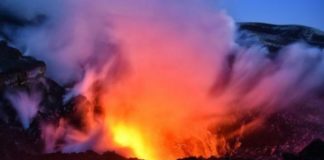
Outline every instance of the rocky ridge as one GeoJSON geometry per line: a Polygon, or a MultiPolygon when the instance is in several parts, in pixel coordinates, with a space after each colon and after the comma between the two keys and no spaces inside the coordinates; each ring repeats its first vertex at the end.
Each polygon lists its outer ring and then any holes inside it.
{"type": "MultiPolygon", "coordinates": [[[[65,154],[61,153],[43,154],[44,145],[41,139],[40,126],[40,122],[57,122],[62,116],[67,117],[73,117],[73,121],[77,123],[81,121],[74,113],[75,101],[87,101],[84,97],[80,96],[76,97],[66,104],[63,104],[63,97],[66,91],[65,88],[45,76],[46,67],[45,63],[32,57],[25,56],[18,50],[10,46],[4,41],[0,41],[0,151],[1,159],[7,160],[16,159],[72,159],[85,159],[127,160],[111,151],[101,155],[92,152],[65,154]],[[41,107],[36,116],[31,122],[29,127],[24,129],[17,113],[10,101],[6,98],[6,94],[17,91],[22,91],[29,94],[35,91],[40,92],[43,100],[39,103],[41,107]]],[[[266,48],[272,53],[274,53],[283,47],[296,42],[303,42],[308,45],[320,48],[324,48],[324,33],[318,30],[303,26],[287,25],[282,26],[259,23],[238,23],[238,35],[236,40],[239,45],[249,47],[257,44],[266,48]]],[[[281,143],[286,137],[291,137],[290,133],[297,131],[288,127],[292,124],[298,125],[303,119],[299,121],[286,119],[294,114],[292,113],[286,113],[283,115],[274,115],[267,126],[274,126],[277,122],[284,123],[280,127],[270,128],[265,132],[260,132],[246,138],[242,143],[254,142],[260,142],[254,137],[262,137],[262,135],[270,135],[279,131],[281,132],[279,137],[275,137],[278,141],[268,148],[261,147],[269,142],[257,143],[251,146],[247,145],[242,147],[248,148],[248,151],[243,149],[239,150],[228,158],[211,158],[208,160],[220,160],[224,159],[231,160],[248,160],[268,159],[277,159],[292,160],[323,159],[323,142],[319,140],[315,140],[307,147],[299,153],[285,153],[285,148],[276,147],[277,143],[281,143]]],[[[304,124],[302,132],[318,132],[319,138],[323,138],[324,134],[317,126],[312,126],[308,124],[304,124]]],[[[182,160],[201,160],[204,158],[198,158],[191,157],[182,160]]],[[[312,142],[309,138],[305,142],[312,142]]],[[[293,143],[293,141],[288,141],[284,143],[293,143]]],[[[301,135],[296,134],[294,139],[301,135]]],[[[297,144],[302,145],[306,146],[306,144],[297,144]]]]}

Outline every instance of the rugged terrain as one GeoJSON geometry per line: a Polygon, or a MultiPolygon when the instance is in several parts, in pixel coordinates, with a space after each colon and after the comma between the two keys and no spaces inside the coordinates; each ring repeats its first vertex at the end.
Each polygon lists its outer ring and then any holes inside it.
{"type": "Polygon", "coordinates": [[[270,52],[274,53],[280,49],[290,44],[298,42],[306,43],[310,46],[321,48],[324,48],[324,32],[310,27],[295,25],[277,25],[261,23],[238,23],[238,30],[237,43],[243,46],[249,47],[255,45],[259,45],[264,46],[270,50],[270,52]]]}
{"type": "MultiPolygon", "coordinates": [[[[62,117],[69,119],[77,125],[83,122],[74,112],[75,101],[87,101],[84,97],[80,96],[73,98],[68,104],[63,104],[63,96],[66,92],[65,88],[45,76],[46,68],[46,64],[32,57],[23,56],[21,52],[8,44],[6,41],[11,41],[3,35],[0,45],[0,157],[5,160],[18,159],[75,159],[122,160],[126,159],[112,152],[108,152],[102,155],[91,152],[65,154],[61,153],[43,154],[44,145],[40,133],[41,122],[45,122],[58,123],[59,118],[62,117]],[[21,124],[18,114],[7,97],[7,93],[14,94],[19,91],[27,93],[40,92],[43,97],[40,103],[40,108],[32,122],[26,127],[21,124]]],[[[225,158],[218,159],[249,160],[267,159],[302,160],[316,160],[324,159],[324,143],[316,138],[324,139],[324,129],[322,124],[317,124],[309,121],[308,117],[324,113],[322,107],[315,104],[304,104],[310,106],[313,110],[304,110],[303,105],[296,107],[296,109],[305,113],[305,117],[297,117],[296,113],[290,111],[278,113],[270,117],[263,129],[242,138],[242,147],[225,158]],[[310,143],[308,147],[305,146],[310,143]]],[[[275,58],[277,51],[290,44],[298,42],[302,42],[314,47],[320,48],[324,48],[324,32],[308,27],[292,25],[285,25],[281,26],[261,23],[240,23],[238,26],[238,35],[236,40],[239,45],[249,47],[256,45],[262,46],[268,49],[270,58],[275,58]]],[[[202,158],[185,158],[182,160],[202,160],[202,158]]],[[[219,158],[210,158],[210,160],[217,159],[219,158]]],[[[324,117],[320,121],[324,122],[324,117]]]]}

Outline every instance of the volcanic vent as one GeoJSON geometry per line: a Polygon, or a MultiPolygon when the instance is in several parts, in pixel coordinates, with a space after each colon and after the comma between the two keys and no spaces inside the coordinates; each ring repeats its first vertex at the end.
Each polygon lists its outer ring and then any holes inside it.
{"type": "Polygon", "coordinates": [[[86,0],[78,2],[50,3],[42,2],[36,7],[27,3],[17,7],[9,2],[0,5],[2,19],[0,24],[1,42],[0,47],[1,59],[1,125],[0,129],[1,141],[1,152],[5,159],[98,159],[125,160],[122,156],[153,160],[170,160],[188,157],[228,157],[240,159],[303,159],[311,157],[320,157],[323,144],[321,140],[317,140],[303,150],[312,140],[324,138],[323,127],[324,61],[323,57],[324,37],[323,32],[308,27],[288,25],[282,26],[258,23],[245,23],[235,24],[232,19],[223,12],[210,8],[201,2],[190,2],[186,5],[171,1],[134,2],[102,1],[91,3],[86,0]],[[27,14],[15,12],[18,8],[27,14]]]}

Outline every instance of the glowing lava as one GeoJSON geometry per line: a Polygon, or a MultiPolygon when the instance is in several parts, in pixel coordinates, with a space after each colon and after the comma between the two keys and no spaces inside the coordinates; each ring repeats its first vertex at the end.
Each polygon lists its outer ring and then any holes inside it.
{"type": "MultiPolygon", "coordinates": [[[[224,65],[225,56],[232,47],[232,23],[227,16],[217,11],[210,11],[203,8],[197,10],[197,6],[186,6],[191,8],[182,8],[182,6],[164,7],[160,10],[157,4],[152,3],[148,10],[144,9],[144,13],[131,12],[123,10],[124,17],[112,16],[110,20],[114,28],[109,38],[115,38],[119,45],[118,53],[114,53],[104,64],[95,64],[97,69],[86,68],[83,80],[74,90],[88,98],[92,104],[97,104],[103,113],[102,115],[90,114],[83,119],[90,123],[89,129],[95,131],[98,126],[103,126],[102,133],[93,135],[104,135],[99,138],[95,136],[85,139],[83,144],[97,151],[113,150],[127,157],[135,157],[150,160],[174,160],[178,158],[190,156],[217,156],[227,152],[226,141],[227,135],[215,135],[215,127],[220,122],[227,122],[231,117],[225,116],[229,108],[223,99],[229,98],[231,94],[226,95],[225,98],[215,98],[211,92],[224,65]],[[95,126],[91,123],[103,123],[95,126]],[[157,12],[161,14],[153,14],[157,12]]],[[[74,132],[69,132],[67,138],[74,137],[74,132]]],[[[93,113],[95,109],[90,106],[88,110],[93,113]]],[[[112,50],[99,50],[106,53],[112,50]]],[[[144,6],[151,4],[143,3],[144,6]]]]}
{"type": "MultiPolygon", "coordinates": [[[[35,52],[36,58],[45,60],[49,70],[48,75],[66,86],[77,83],[64,98],[67,102],[71,99],[72,103],[67,110],[69,117],[63,114],[59,122],[43,122],[42,127],[42,137],[46,145],[45,152],[79,152],[91,150],[101,153],[107,151],[115,151],[127,157],[136,157],[151,160],[174,160],[178,158],[192,156],[217,156],[226,154],[240,145],[234,144],[240,135],[261,125],[263,119],[288,106],[296,106],[302,99],[314,97],[322,98],[322,90],[316,90],[323,87],[324,68],[323,51],[298,45],[279,51],[286,53],[270,54],[261,44],[250,48],[242,48],[234,42],[234,21],[223,12],[216,9],[211,0],[188,0],[184,1],[168,0],[87,0],[71,1],[63,0],[59,3],[57,11],[51,7],[47,10],[56,11],[48,15],[42,13],[45,9],[38,10],[38,5],[27,9],[26,20],[21,26],[11,25],[7,29],[7,24],[0,27],[13,43],[26,42],[20,46],[27,54],[35,52]],[[70,98],[80,95],[87,97],[80,101],[70,98]],[[33,9],[37,9],[34,16],[31,15],[33,9]],[[321,93],[321,97],[312,93],[321,93]],[[18,37],[11,40],[11,36],[18,37]],[[275,57],[275,61],[268,58],[275,57]],[[66,8],[65,12],[60,9],[66,8]]],[[[52,89],[52,82],[42,92],[49,96],[48,101],[60,104],[60,100],[54,97],[61,96],[61,88],[53,93],[46,93],[52,89]]],[[[26,112],[27,116],[20,115],[23,121],[28,120],[24,127],[28,127],[30,118],[36,114],[38,107],[32,107],[32,113],[18,110],[18,114],[26,112]]],[[[243,32],[240,36],[247,39],[246,44],[250,46],[259,39],[243,32]]],[[[18,8],[10,11],[9,17],[20,20],[14,12],[22,7],[14,3],[18,8]]],[[[52,121],[52,117],[42,118],[43,110],[39,110],[41,120],[52,121]]],[[[38,84],[31,83],[33,87],[27,89],[38,88],[38,84]]],[[[42,85],[48,81],[40,77],[42,85]]],[[[316,37],[305,36],[309,39],[316,39],[316,37]]],[[[56,110],[61,114],[61,107],[56,110]]],[[[45,101],[39,101],[42,106],[45,101]]],[[[35,4],[29,2],[21,4],[35,4]]],[[[53,119],[59,116],[55,114],[53,119]]]]}
{"type": "Polygon", "coordinates": [[[119,124],[115,126],[112,126],[111,130],[112,130],[114,138],[113,137],[114,140],[119,146],[128,148],[132,149],[134,156],[149,160],[155,160],[159,159],[154,155],[154,152],[147,143],[143,134],[139,132],[136,128],[132,128],[128,126],[121,124],[119,124]]]}
{"type": "MultiPolygon", "coordinates": [[[[105,113],[105,123],[108,131],[114,144],[112,148],[125,155],[123,149],[128,148],[131,153],[126,153],[127,156],[136,157],[151,160],[171,160],[187,156],[208,156],[221,154],[216,146],[224,146],[225,141],[219,141],[219,138],[212,134],[210,127],[216,124],[220,119],[225,122],[226,118],[211,115],[227,112],[221,101],[214,99],[210,92],[215,80],[219,63],[223,59],[216,59],[231,45],[227,43],[220,43],[211,37],[210,41],[205,40],[206,33],[202,30],[195,30],[199,27],[189,21],[180,22],[189,27],[180,31],[178,23],[174,23],[167,16],[155,17],[159,19],[153,24],[147,16],[138,18],[113,19],[116,28],[113,34],[123,46],[119,56],[125,58],[127,68],[122,78],[112,84],[104,82],[109,82],[109,77],[103,80],[104,91],[100,95],[100,103],[105,113]],[[205,48],[206,43],[212,44],[213,48],[205,48]]],[[[216,23],[206,23],[207,27],[219,27],[216,23]]],[[[222,19],[223,14],[215,16],[229,25],[226,19],[222,19]]],[[[93,74],[93,79],[105,73],[93,74]]],[[[227,35],[226,39],[231,39],[231,35],[227,35]]],[[[108,150],[112,147],[108,145],[108,150]]]]}

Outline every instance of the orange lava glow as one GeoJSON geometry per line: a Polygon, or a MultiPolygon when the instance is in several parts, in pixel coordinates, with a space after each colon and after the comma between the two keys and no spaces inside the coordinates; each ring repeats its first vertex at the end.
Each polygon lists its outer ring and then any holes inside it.
{"type": "Polygon", "coordinates": [[[133,126],[121,125],[114,125],[111,127],[113,134],[113,138],[114,142],[122,147],[130,148],[133,152],[134,156],[143,158],[144,159],[150,159],[155,160],[153,159],[158,159],[155,154],[153,149],[150,148],[149,144],[145,141],[145,137],[135,128],[130,128],[133,126]]]}
{"type": "MultiPolygon", "coordinates": [[[[221,118],[212,114],[222,114],[226,112],[225,108],[218,105],[223,105],[221,101],[213,99],[210,93],[210,89],[214,82],[215,78],[215,62],[217,62],[211,53],[203,48],[203,44],[197,44],[190,46],[192,38],[203,38],[198,34],[193,37],[178,34],[162,24],[147,24],[147,22],[133,21],[123,21],[118,24],[123,24],[117,27],[116,36],[126,46],[122,51],[122,56],[126,58],[128,69],[125,74],[121,79],[109,86],[105,92],[101,94],[101,104],[105,112],[105,122],[107,129],[110,133],[114,149],[130,157],[136,157],[151,160],[172,160],[183,157],[190,156],[220,156],[226,149],[226,141],[223,136],[216,136],[211,129],[221,118]],[[140,27],[141,35],[137,35],[140,27]],[[202,54],[201,51],[207,52],[202,54]]],[[[229,118],[222,117],[222,122],[226,122],[229,118]]]]}
{"type": "MultiPolygon", "coordinates": [[[[54,111],[67,110],[67,114],[63,114],[59,122],[50,122],[60,114],[42,118],[43,110],[39,111],[41,120],[51,121],[42,123],[42,137],[45,142],[45,152],[80,152],[91,150],[100,153],[107,151],[113,151],[123,156],[149,160],[174,160],[185,157],[204,157],[232,155],[241,144],[240,140],[246,135],[260,129],[269,116],[290,106],[297,106],[299,110],[303,110],[304,100],[312,97],[322,98],[322,91],[317,89],[322,87],[323,67],[322,54],[320,50],[297,45],[284,49],[277,54],[272,54],[248,28],[243,29],[239,35],[235,35],[235,23],[225,12],[217,10],[209,1],[197,0],[176,1],[176,0],[99,0],[94,3],[88,0],[80,0],[80,5],[67,7],[73,16],[64,20],[60,24],[69,26],[53,31],[59,36],[35,49],[41,53],[43,47],[49,49],[51,53],[61,52],[59,48],[64,48],[57,61],[50,61],[58,75],[64,75],[59,62],[67,63],[67,69],[79,72],[72,82],[77,81],[64,97],[65,106],[54,111]],[[243,44],[252,48],[243,48],[235,42],[235,38],[246,39],[243,44]],[[68,32],[67,36],[59,35],[68,32]]],[[[52,90],[52,81],[43,92],[48,97],[45,102],[49,101],[50,111],[52,111],[52,105],[61,102],[55,99],[61,92],[60,88],[52,95],[47,92],[52,90]]],[[[21,34],[26,37],[25,29],[38,30],[32,26],[13,32],[12,36],[21,34]]],[[[32,36],[53,39],[42,28],[39,33],[32,36]]],[[[46,20],[43,26],[49,26],[50,32],[52,21],[46,19],[52,16],[45,15],[46,20]]],[[[26,44],[40,45],[33,38],[26,44]]],[[[25,51],[32,52],[28,46],[20,45],[25,51]]],[[[46,86],[47,79],[41,78],[41,83],[46,86]]],[[[271,128],[276,131],[281,129],[275,126],[271,124],[271,128]]],[[[12,41],[20,42],[21,35],[12,41]]],[[[39,88],[38,84],[29,89],[39,88]]],[[[277,145],[274,149],[283,148],[277,145]]]]}
{"type": "Polygon", "coordinates": [[[211,89],[214,84],[220,67],[223,60],[219,58],[230,48],[231,36],[230,32],[226,36],[225,31],[232,26],[222,14],[216,16],[217,22],[211,24],[207,18],[195,17],[199,23],[193,24],[191,20],[178,23],[172,23],[176,20],[169,17],[155,17],[153,24],[151,17],[127,18],[120,18],[112,19],[114,30],[112,34],[121,45],[120,52],[117,58],[107,63],[101,72],[91,70],[87,70],[83,81],[79,86],[79,91],[84,95],[94,104],[99,104],[104,115],[92,117],[91,123],[103,123],[103,125],[97,125],[89,124],[89,130],[97,130],[93,126],[104,126],[104,136],[94,143],[92,148],[100,151],[113,150],[127,157],[135,157],[150,160],[174,160],[178,158],[189,156],[219,156],[232,149],[227,143],[227,138],[240,134],[237,130],[228,135],[217,135],[215,129],[220,122],[225,123],[232,120],[233,116],[227,116],[227,106],[226,99],[230,99],[230,95],[216,98],[211,94],[211,89]],[[123,71],[117,81],[107,75],[107,73],[114,73],[114,62],[118,63],[118,59],[123,59],[123,71]],[[213,32],[206,34],[205,30],[200,30],[201,25],[206,28],[218,28],[221,32],[213,32]],[[100,91],[92,87],[99,84],[100,91]],[[216,37],[222,38],[222,41],[218,41],[216,37]],[[219,23],[225,26],[220,28],[219,23]],[[204,46],[213,46],[208,48],[204,46]]]}

